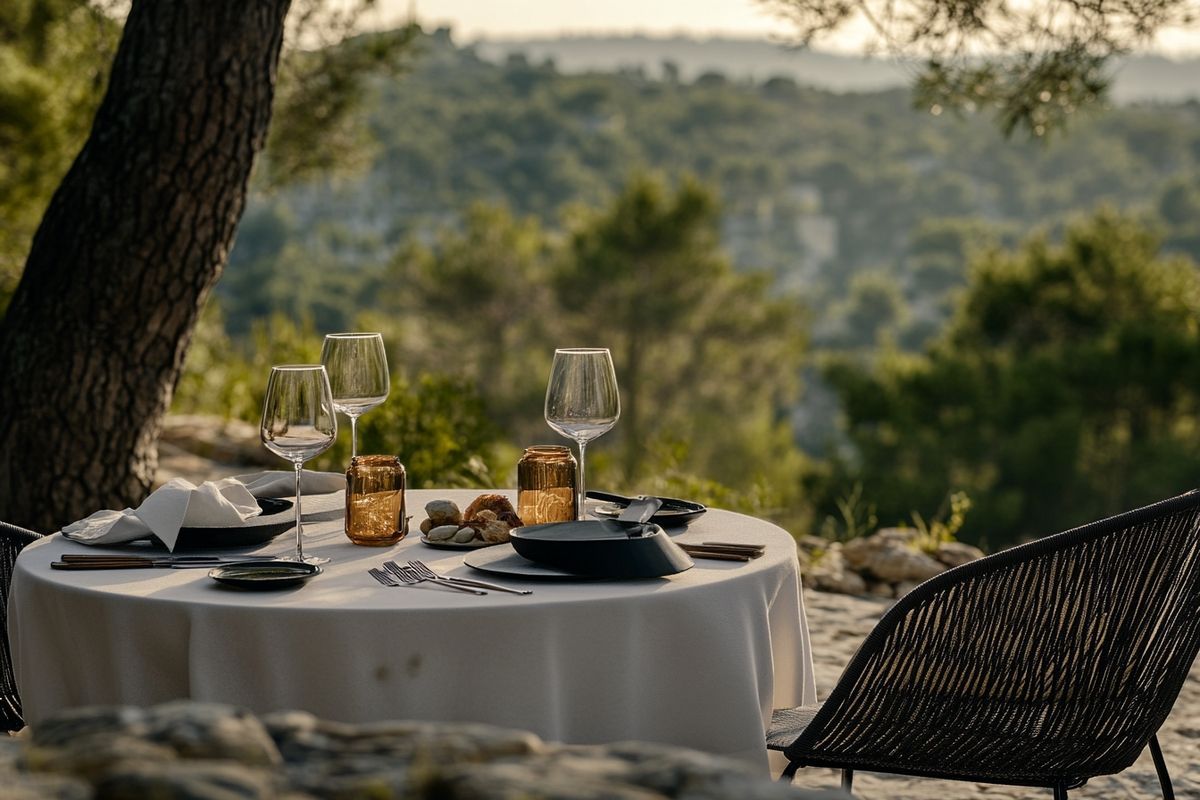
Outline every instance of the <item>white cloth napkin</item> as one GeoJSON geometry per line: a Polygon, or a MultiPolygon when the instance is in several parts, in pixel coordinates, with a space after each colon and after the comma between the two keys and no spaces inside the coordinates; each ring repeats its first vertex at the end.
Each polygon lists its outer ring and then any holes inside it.
{"type": "MultiPolygon", "coordinates": [[[[152,493],[137,509],[103,510],[63,528],[63,537],[86,544],[107,545],[129,542],[155,535],[173,552],[181,527],[221,527],[236,526],[261,513],[255,497],[291,497],[294,493],[294,473],[290,471],[264,471],[195,485],[181,478],[173,479],[152,493]]],[[[304,493],[326,493],[344,488],[344,477],[339,474],[306,471],[302,474],[301,487],[304,493]]]]}
{"type": "MultiPolygon", "coordinates": [[[[233,478],[245,485],[253,496],[266,498],[293,497],[295,493],[295,481],[294,470],[275,470],[238,475],[233,478]]],[[[302,470],[301,479],[301,490],[303,494],[323,494],[343,490],[346,486],[345,476],[341,473],[302,470]]]]}

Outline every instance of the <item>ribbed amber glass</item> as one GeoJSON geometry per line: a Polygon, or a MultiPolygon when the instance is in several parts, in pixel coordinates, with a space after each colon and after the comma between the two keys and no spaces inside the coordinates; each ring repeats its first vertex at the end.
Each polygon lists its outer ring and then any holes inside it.
{"type": "Polygon", "coordinates": [[[407,517],[405,511],[405,493],[406,477],[405,468],[397,457],[385,455],[354,456],[347,473],[345,532],[354,544],[372,546],[387,546],[395,543],[407,535],[407,517]]]}
{"type": "Polygon", "coordinates": [[[576,460],[566,446],[536,446],[526,448],[518,464],[518,514],[525,525],[576,520],[576,501],[577,473],[576,460]]]}

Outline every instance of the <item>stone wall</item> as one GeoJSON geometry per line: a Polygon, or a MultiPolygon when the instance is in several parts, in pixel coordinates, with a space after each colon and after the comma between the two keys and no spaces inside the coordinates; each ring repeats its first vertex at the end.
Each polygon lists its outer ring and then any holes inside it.
{"type": "Polygon", "coordinates": [[[15,737],[0,737],[0,795],[8,800],[342,800],[642,800],[782,800],[804,798],[833,800],[847,796],[837,791],[807,791],[777,783],[740,763],[685,749],[640,742],[587,747],[548,744],[528,733],[481,725],[402,722],[350,725],[322,721],[304,712],[284,712],[260,717],[226,706],[179,701],[150,708],[95,708],[67,712],[15,737]]]}

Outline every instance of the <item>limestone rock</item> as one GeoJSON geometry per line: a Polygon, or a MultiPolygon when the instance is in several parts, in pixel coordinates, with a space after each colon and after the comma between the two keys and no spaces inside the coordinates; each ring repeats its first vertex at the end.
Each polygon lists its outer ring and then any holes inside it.
{"type": "Polygon", "coordinates": [[[847,566],[840,543],[832,543],[826,542],[826,549],[817,556],[811,556],[808,566],[802,570],[802,579],[805,586],[822,591],[860,595],[866,593],[866,583],[862,577],[847,566]]]}
{"type": "Polygon", "coordinates": [[[454,502],[447,500],[435,500],[426,504],[425,509],[428,518],[431,522],[431,527],[434,528],[445,525],[460,526],[463,520],[463,514],[454,502]]]}
{"type": "Polygon", "coordinates": [[[952,568],[985,557],[983,551],[976,547],[962,542],[947,542],[940,544],[934,557],[943,564],[952,568]]]}
{"type": "Polygon", "coordinates": [[[842,550],[846,563],[856,571],[867,574],[879,580],[891,583],[911,581],[920,582],[944,571],[945,565],[929,556],[914,549],[911,545],[917,534],[913,529],[893,529],[882,530],[870,536],[853,540],[845,544],[842,550]]]}
{"type": "Polygon", "coordinates": [[[279,796],[283,783],[281,777],[267,770],[253,768],[230,762],[210,761],[186,761],[168,765],[153,763],[128,765],[113,771],[96,785],[96,797],[100,800],[140,800],[144,798],[176,798],[180,800],[274,800],[279,796]]]}

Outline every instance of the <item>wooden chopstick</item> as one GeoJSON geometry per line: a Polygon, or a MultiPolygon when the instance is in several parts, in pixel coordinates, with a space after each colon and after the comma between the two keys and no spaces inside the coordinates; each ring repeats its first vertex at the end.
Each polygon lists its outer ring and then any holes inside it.
{"type": "Polygon", "coordinates": [[[705,550],[694,550],[687,547],[683,547],[684,552],[693,557],[699,559],[722,560],[744,562],[749,562],[753,558],[748,555],[723,552],[717,552],[705,550]]]}
{"type": "Polygon", "coordinates": [[[713,547],[732,550],[739,550],[752,551],[760,553],[765,552],[766,546],[761,544],[757,545],[710,541],[706,541],[697,546],[713,547]]]}

